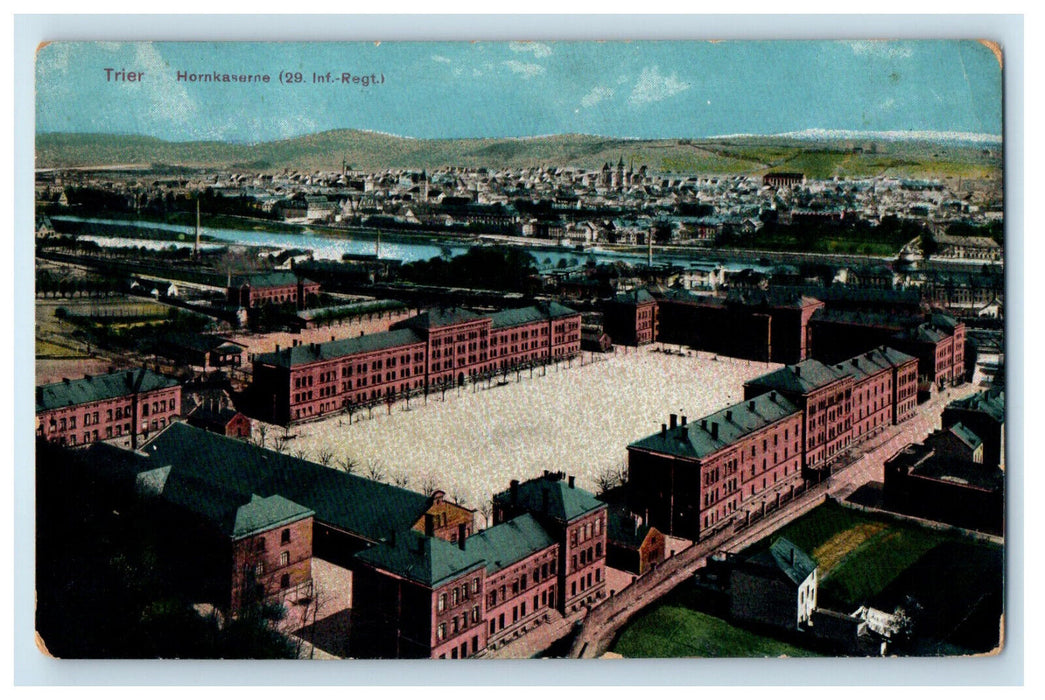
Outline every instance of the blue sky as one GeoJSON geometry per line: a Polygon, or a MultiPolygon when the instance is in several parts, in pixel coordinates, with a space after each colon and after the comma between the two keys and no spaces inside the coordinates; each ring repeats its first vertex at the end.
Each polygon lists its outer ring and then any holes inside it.
{"type": "Polygon", "coordinates": [[[801,41],[643,42],[411,43],[151,43],[57,42],[37,52],[37,131],[141,134],[172,140],[217,140],[249,142],[291,137],[336,128],[360,128],[420,138],[537,136],[559,132],[642,138],[684,138],[741,133],[770,134],[816,129],[872,131],[941,131],[1001,135],[1001,68],[989,49],[974,41],[801,41]],[[270,74],[270,84],[211,84],[178,82],[178,71],[270,74]],[[312,84],[312,73],[384,74],[384,83],[376,86],[312,84]],[[105,67],[145,72],[141,83],[106,81],[105,67]],[[280,71],[303,72],[303,84],[281,85],[280,71]]]}

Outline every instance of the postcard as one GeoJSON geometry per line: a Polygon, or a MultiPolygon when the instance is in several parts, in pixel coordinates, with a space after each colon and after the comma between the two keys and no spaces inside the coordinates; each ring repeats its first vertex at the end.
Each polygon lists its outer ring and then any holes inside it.
{"type": "Polygon", "coordinates": [[[41,653],[60,659],[434,659],[977,656],[999,654],[1005,640],[1005,252],[1001,45],[975,40],[319,42],[47,42],[36,51],[35,274],[36,635],[41,653]]]}

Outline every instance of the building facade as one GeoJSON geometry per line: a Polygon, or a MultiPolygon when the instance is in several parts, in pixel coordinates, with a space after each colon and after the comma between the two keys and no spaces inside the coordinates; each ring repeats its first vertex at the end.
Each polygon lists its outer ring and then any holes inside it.
{"type": "Polygon", "coordinates": [[[576,357],[580,351],[580,313],[553,302],[481,316],[463,309],[433,310],[395,324],[390,331],[324,343],[301,344],[255,356],[251,389],[253,410],[261,418],[282,424],[291,423],[435,390],[452,387],[516,368],[576,357]]]}
{"type": "Polygon", "coordinates": [[[47,440],[71,447],[101,441],[113,441],[122,445],[137,447],[138,441],[167,426],[181,415],[181,386],[174,380],[142,367],[136,370],[128,370],[74,380],[69,379],[36,388],[36,435],[47,440]]]}

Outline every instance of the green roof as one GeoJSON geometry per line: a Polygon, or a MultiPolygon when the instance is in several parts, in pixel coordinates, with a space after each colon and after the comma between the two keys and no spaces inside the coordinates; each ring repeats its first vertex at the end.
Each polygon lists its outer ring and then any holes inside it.
{"type": "Polygon", "coordinates": [[[976,393],[968,397],[954,400],[947,405],[947,409],[957,409],[985,413],[998,422],[1005,422],[1005,413],[1004,390],[993,389],[976,393]]]}
{"type": "Polygon", "coordinates": [[[478,320],[484,317],[461,307],[444,308],[432,309],[412,318],[399,322],[395,327],[430,329],[478,320]]]}
{"type": "MultiPolygon", "coordinates": [[[[233,276],[231,280],[231,286],[238,287],[245,285],[249,285],[253,288],[278,287],[293,285],[298,284],[298,277],[293,271],[275,271],[271,272],[267,272],[233,276]]],[[[309,280],[301,280],[306,283],[309,280]]]]}
{"type": "Polygon", "coordinates": [[[755,554],[747,559],[745,564],[749,567],[780,573],[795,585],[800,585],[816,568],[815,562],[803,551],[790,541],[781,537],[774,541],[769,548],[755,554]]]}
{"type": "Polygon", "coordinates": [[[752,399],[730,406],[696,421],[691,421],[685,426],[680,425],[652,435],[632,443],[629,447],[657,453],[697,459],[701,459],[733,445],[741,439],[798,412],[799,408],[782,396],[766,393],[752,399]]]}
{"type": "Polygon", "coordinates": [[[485,561],[488,574],[492,574],[528,557],[555,544],[555,540],[543,529],[529,512],[466,538],[466,551],[485,561]]]}
{"type": "Polygon", "coordinates": [[[585,514],[606,506],[586,490],[569,486],[561,473],[549,473],[544,476],[529,480],[518,485],[517,490],[517,499],[513,502],[510,489],[493,496],[496,501],[539,516],[544,516],[563,523],[569,522],[585,514]]]}
{"type": "Polygon", "coordinates": [[[387,540],[355,554],[357,559],[374,567],[403,577],[432,588],[482,566],[483,562],[481,557],[460,549],[458,545],[411,530],[395,532],[394,542],[387,540]]]}
{"type": "Polygon", "coordinates": [[[506,310],[492,314],[492,328],[503,328],[516,326],[534,322],[576,315],[578,312],[555,302],[550,302],[532,306],[506,310]]]}
{"type": "Polygon", "coordinates": [[[116,476],[133,477],[137,491],[142,494],[159,498],[213,523],[220,532],[233,539],[238,539],[294,522],[313,515],[313,511],[277,494],[265,497],[242,490],[170,464],[158,466],[154,458],[98,442],[89,450],[92,466],[101,470],[108,469],[116,476]]]}
{"type": "Polygon", "coordinates": [[[423,342],[422,338],[412,329],[405,328],[398,330],[394,330],[316,344],[305,344],[283,349],[278,352],[260,354],[255,357],[256,362],[285,367],[290,367],[349,356],[356,354],[376,351],[423,342]]]}
{"type": "Polygon", "coordinates": [[[617,303],[630,304],[642,304],[651,302],[655,302],[655,298],[644,287],[636,290],[625,292],[621,292],[614,296],[613,301],[617,303]]]}
{"type": "Polygon", "coordinates": [[[915,361],[916,358],[888,347],[882,346],[835,365],[835,368],[859,381],[884,370],[900,366],[908,362],[915,361]]]}
{"type": "Polygon", "coordinates": [[[776,390],[792,394],[805,394],[824,387],[846,377],[846,373],[831,366],[827,366],[817,360],[809,359],[795,365],[789,365],[773,372],[755,378],[745,383],[745,387],[759,387],[768,390],[776,390]]]}
{"type": "Polygon", "coordinates": [[[982,440],[971,430],[959,422],[951,426],[948,430],[971,449],[975,450],[982,444],[982,440]]]}
{"type": "Polygon", "coordinates": [[[36,394],[36,411],[38,412],[116,398],[171,387],[179,385],[177,381],[144,368],[128,370],[97,376],[89,376],[81,379],[64,381],[37,387],[36,394]]]}
{"type": "Polygon", "coordinates": [[[429,507],[429,499],[422,494],[357,476],[180,423],[173,423],[142,447],[142,453],[148,457],[150,469],[165,466],[172,467],[170,479],[205,485],[214,495],[207,498],[225,498],[220,494],[230,494],[241,504],[248,503],[255,494],[265,497],[277,495],[313,510],[317,520],[370,541],[378,541],[386,537],[391,530],[410,529],[429,507]]]}

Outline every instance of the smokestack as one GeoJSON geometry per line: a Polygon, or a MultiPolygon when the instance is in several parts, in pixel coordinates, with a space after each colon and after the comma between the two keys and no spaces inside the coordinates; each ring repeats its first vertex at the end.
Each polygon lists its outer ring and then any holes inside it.
{"type": "Polygon", "coordinates": [[[670,428],[674,430],[677,426],[677,414],[673,413],[669,415],[670,423],[670,428]]]}
{"type": "Polygon", "coordinates": [[[568,485],[570,489],[575,488],[575,476],[571,475],[568,478],[568,485]]]}
{"type": "Polygon", "coordinates": [[[465,550],[465,543],[467,535],[467,523],[460,523],[458,526],[458,545],[461,550],[465,550]]]}
{"type": "Polygon", "coordinates": [[[434,536],[434,514],[425,512],[424,517],[424,532],[426,537],[430,537],[434,536]]]}

